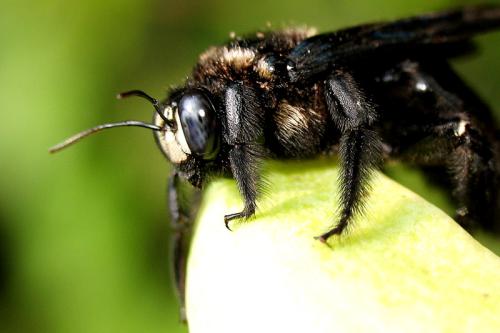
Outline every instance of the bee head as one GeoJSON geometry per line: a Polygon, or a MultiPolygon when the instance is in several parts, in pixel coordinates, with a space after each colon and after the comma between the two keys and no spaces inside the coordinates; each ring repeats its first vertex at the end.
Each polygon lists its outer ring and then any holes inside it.
{"type": "Polygon", "coordinates": [[[174,164],[179,164],[183,162],[190,156],[198,157],[204,160],[213,160],[217,155],[220,145],[219,126],[214,106],[207,92],[197,89],[192,89],[188,90],[175,92],[164,105],[160,106],[161,110],[155,114],[154,124],[161,129],[155,132],[156,139],[160,148],[169,160],[174,164]]]}

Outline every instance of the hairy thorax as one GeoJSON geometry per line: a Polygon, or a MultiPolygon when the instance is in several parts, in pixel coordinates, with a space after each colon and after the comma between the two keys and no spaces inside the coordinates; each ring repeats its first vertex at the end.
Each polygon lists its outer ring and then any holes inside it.
{"type": "Polygon", "coordinates": [[[215,96],[221,96],[229,85],[235,82],[242,83],[254,89],[261,102],[266,121],[264,132],[264,138],[266,145],[273,154],[279,157],[302,157],[322,151],[331,140],[326,141],[326,131],[330,129],[327,112],[324,103],[322,84],[317,82],[292,84],[289,80],[286,67],[286,58],[290,51],[300,42],[316,33],[315,29],[307,28],[296,28],[269,32],[257,32],[254,36],[242,38],[233,36],[227,44],[210,48],[200,55],[198,62],[194,69],[191,77],[188,81],[188,85],[196,87],[204,87],[215,96]]]}

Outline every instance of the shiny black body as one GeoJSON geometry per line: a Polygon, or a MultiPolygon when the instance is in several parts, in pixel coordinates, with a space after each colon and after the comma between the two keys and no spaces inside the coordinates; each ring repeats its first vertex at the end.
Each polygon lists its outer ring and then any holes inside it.
{"type": "MultiPolygon", "coordinates": [[[[494,120],[489,109],[448,66],[448,58],[471,51],[470,37],[500,26],[500,8],[483,6],[426,15],[393,22],[371,24],[319,35],[303,29],[264,32],[245,38],[234,38],[223,46],[211,48],[202,55],[185,85],[172,93],[163,105],[176,105],[180,95],[200,88],[211,102],[218,121],[219,146],[216,154],[209,159],[192,154],[176,165],[176,171],[170,183],[170,203],[176,228],[189,225],[189,212],[181,210],[177,198],[177,184],[182,177],[196,187],[201,187],[208,176],[215,173],[228,175],[235,178],[245,202],[243,211],[225,216],[226,227],[232,219],[252,216],[255,211],[260,181],[259,162],[266,158],[305,158],[319,154],[338,153],[341,163],[341,198],[338,224],[317,238],[324,242],[332,235],[342,233],[354,216],[362,212],[364,200],[369,191],[369,180],[372,171],[383,166],[383,160],[396,159],[431,168],[434,172],[443,173],[457,205],[456,220],[466,227],[480,226],[499,231],[500,148],[494,120]]],[[[182,296],[188,233],[184,227],[181,233],[176,234],[176,278],[182,296]]]]}

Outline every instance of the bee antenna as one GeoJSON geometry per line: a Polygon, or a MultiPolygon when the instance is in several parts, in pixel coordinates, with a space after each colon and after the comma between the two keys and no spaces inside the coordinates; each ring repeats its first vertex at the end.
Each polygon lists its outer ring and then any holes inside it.
{"type": "Polygon", "coordinates": [[[49,151],[50,153],[54,153],[59,151],[69,146],[90,135],[101,131],[107,129],[116,127],[129,126],[134,126],[146,128],[151,129],[155,131],[160,131],[161,127],[151,124],[144,123],[139,121],[128,120],[123,122],[102,124],[92,128],[83,131],[72,136],[60,143],[50,148],[49,151]]]}
{"type": "Polygon", "coordinates": [[[131,96],[136,96],[141,97],[147,100],[152,103],[156,111],[160,117],[164,120],[166,124],[171,125],[172,121],[168,120],[161,110],[161,108],[160,104],[158,100],[150,96],[146,93],[144,91],[138,90],[132,90],[124,92],[118,94],[116,98],[121,99],[127,98],[131,96]]]}

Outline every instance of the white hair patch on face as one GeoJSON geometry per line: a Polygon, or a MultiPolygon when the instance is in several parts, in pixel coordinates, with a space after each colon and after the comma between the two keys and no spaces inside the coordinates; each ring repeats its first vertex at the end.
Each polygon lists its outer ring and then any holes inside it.
{"type": "Polygon", "coordinates": [[[175,164],[179,164],[186,160],[188,156],[181,148],[175,137],[175,134],[169,129],[165,131],[158,134],[158,139],[160,144],[165,153],[170,161],[175,164]]]}
{"type": "Polygon", "coordinates": [[[174,112],[172,107],[170,106],[165,107],[165,108],[163,113],[167,119],[173,121],[174,119],[174,112]]]}
{"type": "Polygon", "coordinates": [[[165,122],[159,115],[155,115],[154,122],[157,126],[166,129],[161,131],[156,132],[156,136],[161,148],[171,162],[175,164],[180,164],[186,160],[191,152],[185,139],[177,112],[171,106],[167,106],[164,111],[164,114],[168,119],[175,120],[177,125],[177,130],[175,134],[170,127],[165,127],[165,122]]]}

